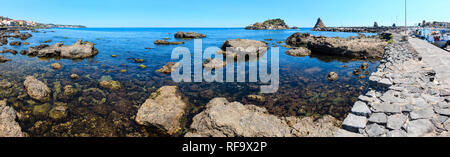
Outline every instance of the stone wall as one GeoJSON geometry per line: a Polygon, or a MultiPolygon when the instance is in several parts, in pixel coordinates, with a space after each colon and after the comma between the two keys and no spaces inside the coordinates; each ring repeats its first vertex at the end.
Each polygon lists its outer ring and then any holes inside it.
{"type": "Polygon", "coordinates": [[[436,136],[449,136],[450,126],[450,107],[449,103],[450,99],[450,95],[448,91],[440,88],[439,81],[435,79],[436,72],[432,69],[422,62],[422,58],[411,46],[408,42],[400,40],[400,35],[396,34],[394,38],[394,43],[387,46],[386,51],[377,72],[373,73],[370,78],[371,84],[371,88],[368,93],[359,97],[352,110],[344,121],[341,129],[334,135],[339,137],[413,137],[436,136]]]}

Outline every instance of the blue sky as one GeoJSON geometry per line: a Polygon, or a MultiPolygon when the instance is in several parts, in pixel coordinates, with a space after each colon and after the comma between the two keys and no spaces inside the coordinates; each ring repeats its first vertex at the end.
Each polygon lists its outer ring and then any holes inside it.
{"type": "MultiPolygon", "coordinates": [[[[375,20],[381,25],[391,25],[397,21],[402,25],[404,24],[404,0],[222,0],[124,0],[19,0],[2,0],[2,6],[0,10],[0,16],[5,16],[17,19],[31,20],[44,23],[67,24],[79,24],[91,27],[243,27],[252,23],[272,18],[283,18],[290,26],[309,27],[314,25],[318,17],[322,18],[326,26],[365,26],[372,25],[375,20]]],[[[408,0],[409,15],[408,20],[412,23],[417,23],[424,20],[450,21],[450,0],[408,0]]]]}

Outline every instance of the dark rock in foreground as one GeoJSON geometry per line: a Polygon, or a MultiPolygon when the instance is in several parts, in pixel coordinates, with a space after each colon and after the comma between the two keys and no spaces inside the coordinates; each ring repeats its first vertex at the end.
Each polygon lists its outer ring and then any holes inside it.
{"type": "Polygon", "coordinates": [[[251,30],[277,30],[290,29],[288,25],[283,21],[285,20],[277,19],[270,19],[272,20],[268,20],[262,23],[256,23],[248,26],[244,29],[251,30]]]}
{"type": "Polygon", "coordinates": [[[58,57],[74,59],[80,59],[92,57],[98,54],[98,50],[94,47],[95,44],[91,42],[83,42],[82,40],[78,40],[75,44],[66,46],[61,43],[57,43],[55,44],[50,46],[46,45],[41,45],[34,47],[30,47],[28,50],[28,55],[30,56],[45,57],[58,57]]]}
{"type": "Polygon", "coordinates": [[[186,105],[183,101],[181,97],[178,92],[178,88],[175,86],[164,86],[159,89],[155,92],[151,94],[150,98],[146,100],[144,104],[139,108],[136,118],[136,122],[141,125],[155,126],[166,131],[169,135],[173,135],[181,131],[181,123],[180,121],[185,112],[186,105]]]}
{"type": "Polygon", "coordinates": [[[202,38],[206,37],[206,35],[198,33],[192,32],[176,32],[178,33],[174,34],[174,37],[177,38],[193,38],[197,39],[198,38],[202,38]]]}
{"type": "Polygon", "coordinates": [[[308,33],[295,33],[289,37],[286,41],[287,44],[293,47],[298,47],[305,46],[309,49],[314,53],[319,53],[333,55],[337,55],[364,59],[369,58],[374,59],[378,59],[382,57],[384,53],[385,47],[388,43],[376,36],[372,37],[368,37],[361,35],[357,37],[343,38],[334,38],[322,36],[312,36],[308,33]]]}
{"type": "Polygon", "coordinates": [[[195,116],[191,127],[191,131],[184,136],[189,137],[328,137],[333,136],[338,129],[337,120],[330,116],[326,116],[314,122],[312,118],[280,117],[268,114],[266,109],[252,105],[244,105],[238,102],[229,102],[224,98],[215,98],[208,103],[206,110],[195,116]]]}

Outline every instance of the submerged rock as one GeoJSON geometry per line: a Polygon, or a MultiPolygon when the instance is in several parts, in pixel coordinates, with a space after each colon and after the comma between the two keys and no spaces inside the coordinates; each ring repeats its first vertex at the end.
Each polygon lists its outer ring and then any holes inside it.
{"type": "Polygon", "coordinates": [[[5,45],[9,42],[8,41],[6,38],[2,38],[0,35],[0,46],[5,45]]]}
{"type": "Polygon", "coordinates": [[[184,44],[184,41],[172,42],[171,42],[164,40],[157,40],[153,43],[156,45],[177,45],[184,44]]]}
{"type": "Polygon", "coordinates": [[[10,61],[12,60],[3,56],[0,56],[0,63],[4,63],[10,61]]]}
{"type": "Polygon", "coordinates": [[[217,53],[233,57],[237,57],[241,56],[250,55],[257,56],[257,55],[265,53],[267,51],[268,47],[266,42],[259,41],[255,40],[243,39],[231,39],[233,40],[229,40],[225,41],[221,48],[221,50],[217,53]]]}
{"type": "Polygon", "coordinates": [[[92,57],[98,54],[98,50],[94,47],[95,44],[91,42],[85,41],[84,43],[81,39],[77,41],[72,45],[70,45],[66,46],[61,43],[57,43],[55,44],[50,46],[46,45],[41,45],[34,47],[30,47],[28,50],[28,55],[32,56],[43,57],[59,57],[73,59],[80,59],[92,57]]]}
{"type": "Polygon", "coordinates": [[[227,62],[224,62],[222,59],[216,58],[212,59],[209,59],[205,60],[204,64],[203,62],[203,67],[207,69],[217,69],[225,67],[227,64],[227,62]]]}
{"type": "Polygon", "coordinates": [[[182,127],[180,121],[185,112],[186,105],[183,101],[181,97],[178,92],[178,88],[175,86],[164,86],[159,89],[155,92],[151,94],[150,98],[146,100],[144,104],[139,108],[136,118],[136,122],[141,125],[154,126],[162,129],[166,131],[169,135],[173,135],[181,131],[182,127]]]}
{"type": "Polygon", "coordinates": [[[35,105],[33,108],[32,114],[36,116],[47,116],[52,107],[51,104],[47,103],[40,105],[35,105]]]}
{"type": "Polygon", "coordinates": [[[294,48],[286,51],[285,53],[291,56],[307,56],[311,55],[311,51],[309,49],[302,47],[297,47],[299,48],[294,48]]]}
{"type": "Polygon", "coordinates": [[[74,80],[78,79],[80,77],[76,74],[71,74],[71,76],[70,77],[74,80]]]}
{"type": "Polygon", "coordinates": [[[201,38],[206,37],[206,35],[198,33],[192,32],[177,32],[178,33],[174,34],[174,37],[177,38],[201,38]]]}
{"type": "Polygon", "coordinates": [[[248,95],[247,97],[248,99],[260,102],[264,102],[265,101],[265,97],[260,95],[248,95]]]}
{"type": "Polygon", "coordinates": [[[55,107],[52,108],[49,113],[49,117],[53,119],[58,120],[66,117],[67,115],[67,111],[66,113],[67,108],[67,104],[63,103],[55,103],[55,107]]]}
{"type": "Polygon", "coordinates": [[[55,63],[51,64],[51,67],[54,69],[61,69],[62,67],[63,66],[59,63],[55,63]]]}
{"type": "Polygon", "coordinates": [[[268,114],[266,109],[252,105],[244,105],[238,102],[229,102],[224,98],[215,98],[208,103],[206,110],[195,116],[191,127],[191,131],[184,136],[189,137],[283,137],[302,136],[325,137],[332,136],[338,129],[336,119],[327,116],[315,122],[310,118],[304,118],[302,119],[295,117],[280,118],[273,115],[268,114]]]}
{"type": "Polygon", "coordinates": [[[367,63],[363,63],[360,67],[360,69],[365,70],[367,70],[369,68],[369,64],[367,63]]]}
{"type": "Polygon", "coordinates": [[[265,21],[262,23],[258,23],[260,22],[245,27],[245,29],[250,30],[277,30],[290,29],[290,27],[286,24],[284,20],[280,19],[272,19],[265,21]]]}
{"type": "Polygon", "coordinates": [[[3,49],[1,53],[7,53],[16,54],[19,52],[17,50],[9,49],[4,49],[4,51],[3,49]]]}
{"type": "Polygon", "coordinates": [[[305,46],[309,49],[314,53],[319,53],[333,55],[337,55],[358,58],[368,58],[379,59],[384,55],[385,49],[387,42],[383,40],[376,36],[372,37],[358,37],[342,38],[334,37],[316,36],[312,36],[308,33],[296,33],[287,38],[286,43],[291,46],[296,47],[305,46]]]}
{"type": "Polygon", "coordinates": [[[10,45],[13,46],[19,46],[23,44],[19,41],[13,41],[15,42],[10,42],[10,45]]]}
{"type": "Polygon", "coordinates": [[[177,62],[168,62],[170,63],[166,63],[166,65],[165,65],[160,69],[155,72],[159,72],[167,74],[174,72],[179,68],[181,64],[177,62]]]}
{"type": "Polygon", "coordinates": [[[0,89],[7,89],[12,87],[13,85],[9,82],[6,80],[0,80],[0,89]]]}
{"type": "Polygon", "coordinates": [[[118,90],[122,87],[121,86],[120,82],[112,80],[104,80],[100,82],[100,85],[101,87],[113,90],[118,90]]]}
{"type": "Polygon", "coordinates": [[[328,80],[330,81],[334,81],[338,79],[339,78],[338,74],[334,72],[330,72],[327,77],[328,80]]]}
{"type": "Polygon", "coordinates": [[[68,85],[64,86],[64,95],[66,96],[70,96],[74,95],[77,91],[72,85],[68,85]]]}
{"type": "Polygon", "coordinates": [[[23,137],[24,135],[21,128],[17,122],[16,121],[17,116],[16,111],[12,108],[8,106],[6,106],[6,100],[0,100],[0,137],[23,137]]]}
{"type": "Polygon", "coordinates": [[[47,85],[40,81],[35,78],[36,77],[31,76],[27,76],[25,82],[24,80],[24,85],[28,95],[33,99],[43,102],[49,101],[50,99],[50,94],[51,90],[49,89],[47,85]]]}

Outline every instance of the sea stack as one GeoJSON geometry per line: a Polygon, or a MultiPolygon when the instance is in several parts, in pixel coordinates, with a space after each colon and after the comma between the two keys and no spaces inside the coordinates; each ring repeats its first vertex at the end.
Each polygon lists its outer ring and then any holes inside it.
{"type": "Polygon", "coordinates": [[[322,18],[318,18],[317,22],[313,29],[313,31],[320,31],[325,28],[326,28],[322,20],[320,19],[322,18]]]}
{"type": "Polygon", "coordinates": [[[269,19],[271,20],[267,20],[262,23],[258,23],[260,22],[245,27],[246,30],[281,30],[290,29],[290,27],[286,24],[284,20],[280,19],[269,19]]]}

